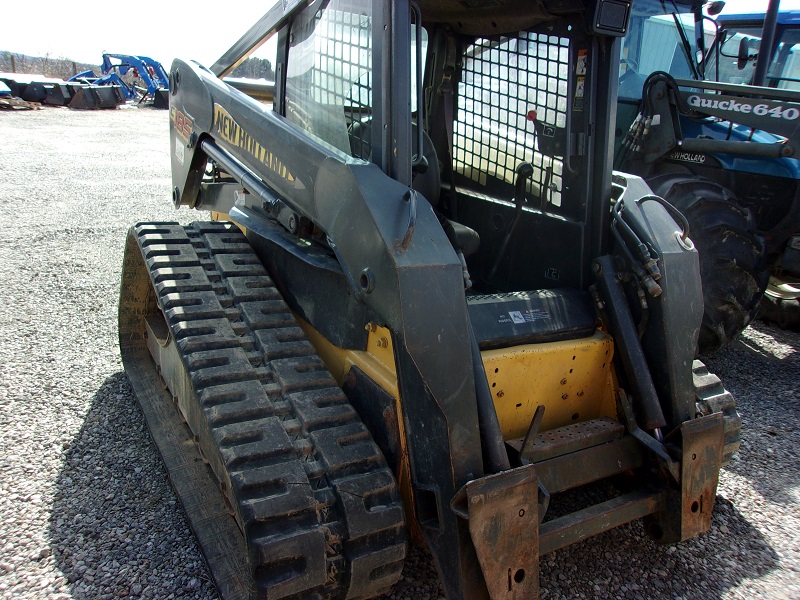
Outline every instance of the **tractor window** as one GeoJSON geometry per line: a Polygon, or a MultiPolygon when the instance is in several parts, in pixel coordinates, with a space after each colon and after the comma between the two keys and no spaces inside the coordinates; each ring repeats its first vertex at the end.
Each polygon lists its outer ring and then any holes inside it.
{"type": "MultiPolygon", "coordinates": [[[[682,28],[693,54],[697,48],[693,40],[693,16],[687,13],[677,15],[678,25],[673,14],[639,15],[635,10],[630,34],[624,38],[621,54],[619,89],[620,99],[641,100],[643,84],[648,75],[657,71],[664,71],[676,78],[691,79],[694,75],[677,26],[682,28]]],[[[707,49],[713,41],[715,31],[711,25],[706,25],[704,44],[707,49]]],[[[651,5],[645,4],[645,8],[650,9],[651,5]]],[[[659,10],[663,10],[659,3],[659,10]]]]}
{"type": "Polygon", "coordinates": [[[561,207],[563,163],[560,157],[544,150],[559,130],[563,131],[566,126],[568,102],[567,97],[569,70],[569,39],[550,35],[524,32],[517,37],[494,40],[478,39],[466,53],[458,95],[458,115],[454,133],[454,168],[457,173],[481,186],[494,182],[514,185],[515,169],[520,162],[532,162],[534,173],[528,184],[528,193],[534,197],[544,198],[551,207],[561,207]]]}
{"type": "Polygon", "coordinates": [[[800,29],[785,28],[780,32],[775,52],[772,58],[768,71],[766,85],[784,89],[800,90],[800,29]]]}
{"type": "MultiPolygon", "coordinates": [[[[637,102],[641,100],[643,83],[649,75],[657,71],[663,71],[678,79],[714,79],[717,68],[717,49],[715,42],[721,22],[707,15],[702,17],[702,26],[695,20],[701,14],[693,12],[692,6],[698,11],[701,3],[665,3],[661,0],[637,0],[633,6],[629,31],[623,40],[619,70],[619,99],[637,102]]],[[[708,3],[706,13],[713,12],[711,5],[719,3],[708,3]]],[[[721,71],[733,65],[729,64],[722,66],[721,71]]]]}
{"type": "Polygon", "coordinates": [[[350,155],[351,147],[347,129],[351,123],[371,114],[372,24],[371,2],[367,0],[332,0],[316,10],[310,6],[292,24],[287,70],[286,97],[286,115],[288,120],[308,133],[350,155]]]}
{"type": "Polygon", "coordinates": [[[760,38],[761,31],[755,27],[736,31],[728,29],[722,34],[724,37],[722,43],[718,44],[718,53],[712,53],[709,63],[710,69],[708,75],[710,79],[716,79],[717,59],[718,58],[719,81],[738,84],[747,84],[751,83],[755,65],[755,60],[747,60],[740,63],[737,56],[742,49],[750,56],[756,56],[759,50],[760,38]]]}
{"type": "MultiPolygon", "coordinates": [[[[748,84],[752,83],[756,59],[761,52],[760,44],[762,31],[760,27],[753,26],[749,27],[726,23],[722,39],[722,43],[718,44],[718,53],[712,53],[709,65],[716,68],[715,61],[719,55],[719,82],[748,84]]],[[[769,87],[798,90],[800,86],[800,29],[779,29],[764,84],[769,87]]],[[[709,69],[708,76],[716,73],[709,69]]]]}

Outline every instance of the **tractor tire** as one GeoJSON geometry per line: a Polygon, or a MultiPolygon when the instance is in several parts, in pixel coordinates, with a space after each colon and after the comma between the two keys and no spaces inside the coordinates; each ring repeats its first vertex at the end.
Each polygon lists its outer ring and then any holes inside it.
{"type": "Polygon", "coordinates": [[[757,318],[763,321],[774,323],[783,329],[796,331],[800,331],[800,287],[795,284],[788,284],[772,278],[760,305],[757,318]]]}
{"type": "Polygon", "coordinates": [[[693,379],[695,391],[696,413],[697,418],[718,412],[723,414],[724,438],[723,454],[721,466],[729,465],[734,454],[740,446],[742,421],[737,411],[734,397],[724,387],[719,377],[709,372],[705,365],[697,359],[693,363],[693,379]]]}
{"type": "Polygon", "coordinates": [[[755,316],[768,282],[769,275],[765,265],[765,243],[756,233],[755,222],[750,212],[739,205],[733,193],[728,189],[710,180],[700,177],[691,178],[684,174],[665,174],[647,181],[654,193],[664,198],[684,214],[689,224],[689,233],[698,251],[704,303],[704,314],[699,337],[698,355],[710,355],[731,342],[744,330],[755,316]]]}

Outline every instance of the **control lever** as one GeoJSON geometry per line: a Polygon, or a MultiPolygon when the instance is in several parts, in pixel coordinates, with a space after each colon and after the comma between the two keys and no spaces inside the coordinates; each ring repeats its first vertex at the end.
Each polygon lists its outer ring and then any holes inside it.
{"type": "Polygon", "coordinates": [[[523,162],[518,165],[515,170],[516,174],[514,201],[516,206],[515,219],[517,218],[517,215],[521,213],[523,203],[525,202],[525,193],[528,179],[532,177],[534,171],[531,163],[523,162]]]}
{"type": "Polygon", "coordinates": [[[514,216],[506,234],[491,270],[488,276],[489,281],[493,278],[501,262],[505,255],[509,243],[517,226],[522,214],[523,206],[526,201],[525,194],[527,186],[527,181],[532,177],[534,170],[532,164],[527,162],[522,162],[515,169],[516,174],[514,198],[515,208],[514,216]]]}

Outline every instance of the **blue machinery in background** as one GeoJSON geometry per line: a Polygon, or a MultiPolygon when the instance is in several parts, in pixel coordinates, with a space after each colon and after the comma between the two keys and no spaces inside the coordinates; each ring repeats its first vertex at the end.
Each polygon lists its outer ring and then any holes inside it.
{"type": "Polygon", "coordinates": [[[126,100],[133,100],[137,98],[137,94],[135,89],[124,82],[118,74],[112,72],[99,77],[91,70],[88,70],[73,76],[66,81],[71,82],[85,83],[97,86],[108,85],[112,85],[119,86],[121,92],[126,100]]]}
{"type": "Polygon", "coordinates": [[[615,168],[644,177],[653,192],[671,202],[686,218],[699,253],[705,313],[698,346],[701,353],[711,353],[734,339],[762,307],[762,316],[774,300],[800,310],[800,77],[800,30],[797,11],[779,11],[779,0],[770,0],[766,14],[720,14],[724,1],[676,0],[667,6],[659,0],[635,0],[630,25],[621,53],[615,168]],[[768,302],[760,302],[765,292],[768,302]]]}
{"type": "Polygon", "coordinates": [[[116,73],[121,76],[125,75],[132,69],[133,74],[141,79],[146,89],[143,99],[148,96],[152,97],[155,104],[157,96],[163,94],[169,90],[169,78],[160,62],[148,57],[120,54],[103,53],[102,73],[106,75],[116,73]]]}
{"type": "Polygon", "coordinates": [[[168,97],[169,85],[168,76],[161,63],[149,57],[123,54],[103,53],[102,74],[99,78],[90,70],[77,74],[67,81],[89,83],[96,85],[113,85],[120,86],[121,93],[129,100],[134,100],[138,98],[140,103],[151,97],[155,108],[168,108],[169,101],[168,97]],[[126,83],[122,78],[130,72],[143,83],[141,88],[131,83],[126,83]]]}

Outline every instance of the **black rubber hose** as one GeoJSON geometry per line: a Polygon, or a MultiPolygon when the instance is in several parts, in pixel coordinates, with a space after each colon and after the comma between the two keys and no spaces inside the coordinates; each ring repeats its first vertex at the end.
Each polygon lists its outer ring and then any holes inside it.
{"type": "Polygon", "coordinates": [[[477,340],[470,324],[470,342],[477,402],[479,427],[484,467],[487,474],[502,472],[511,468],[497,414],[495,409],[477,340]]]}
{"type": "Polygon", "coordinates": [[[616,270],[613,257],[605,255],[595,261],[595,273],[600,291],[605,301],[605,309],[609,321],[608,325],[614,338],[614,342],[633,393],[638,423],[641,428],[648,431],[664,427],[666,423],[647,360],[640,342],[637,328],[635,324],[623,290],[615,276],[616,270]]]}

